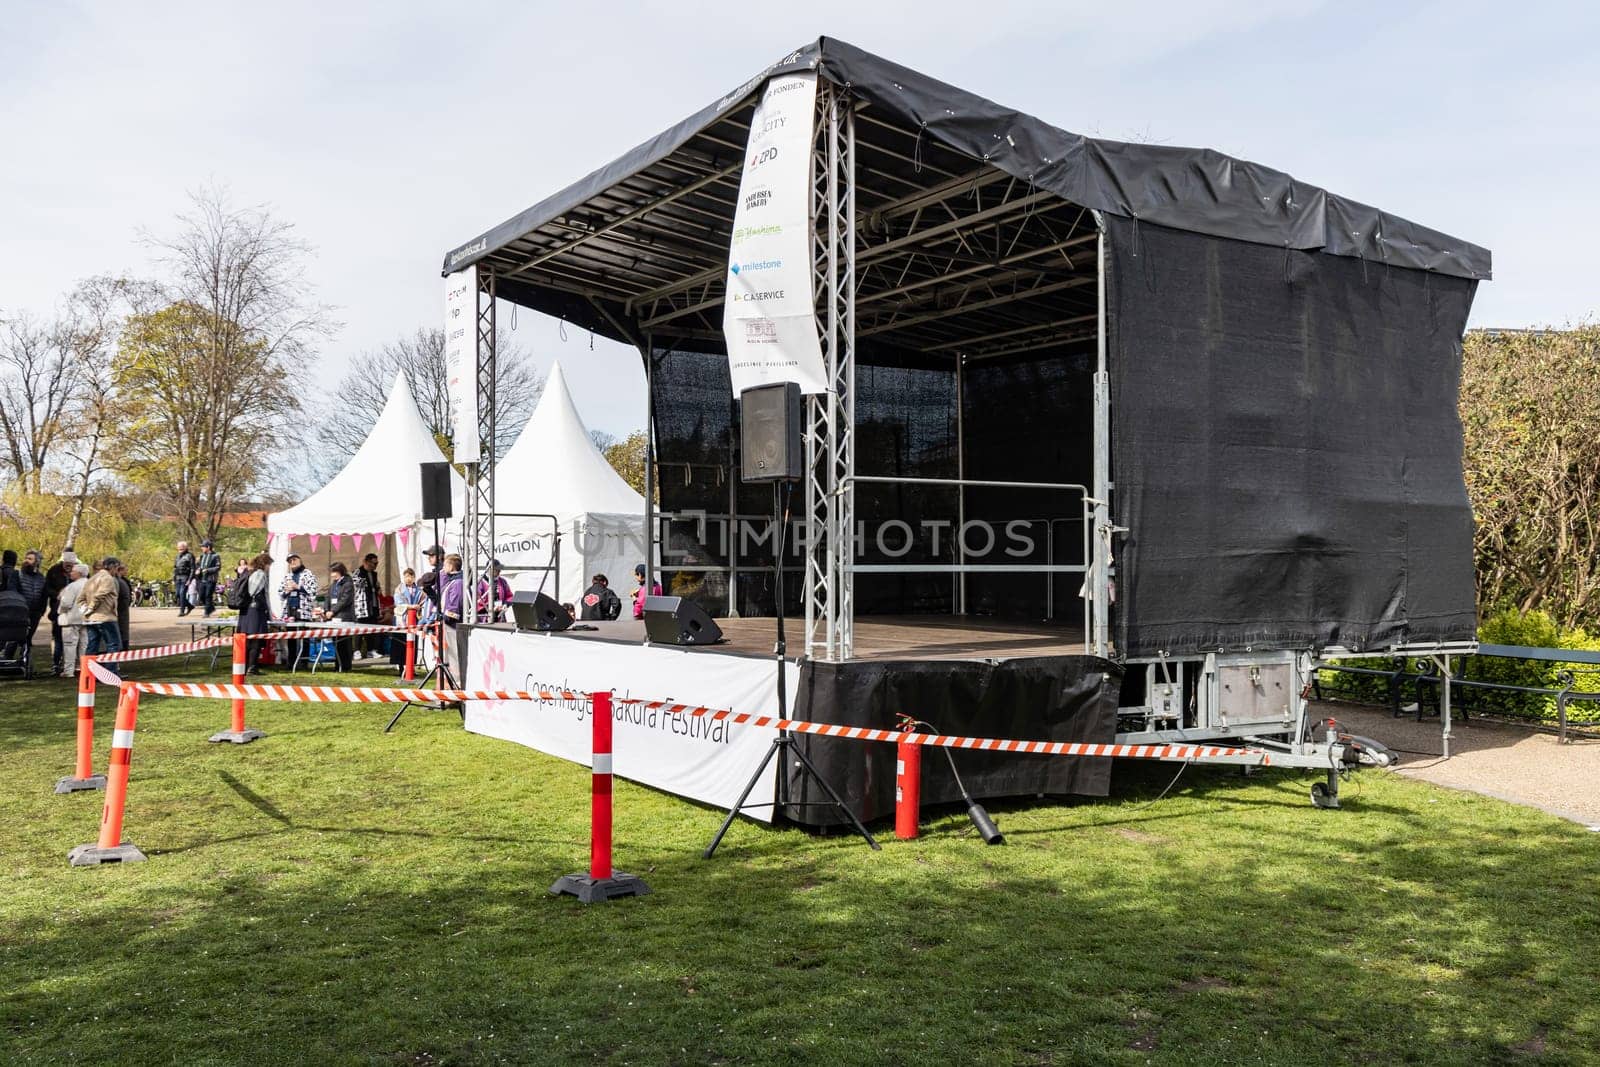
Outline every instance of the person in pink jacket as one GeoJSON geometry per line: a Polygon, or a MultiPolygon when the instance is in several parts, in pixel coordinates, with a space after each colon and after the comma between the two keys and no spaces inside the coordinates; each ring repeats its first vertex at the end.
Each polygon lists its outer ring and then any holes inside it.
{"type": "Polygon", "coordinates": [[[646,586],[646,569],[643,563],[636,565],[634,573],[636,579],[637,587],[633,595],[633,618],[642,619],[644,611],[644,602],[647,595],[659,596],[662,592],[662,588],[659,583],[652,583],[647,593],[646,586]]]}

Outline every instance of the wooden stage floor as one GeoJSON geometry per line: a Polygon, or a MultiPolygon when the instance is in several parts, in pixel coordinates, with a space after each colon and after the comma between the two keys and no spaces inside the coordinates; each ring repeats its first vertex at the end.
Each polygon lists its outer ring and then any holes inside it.
{"type": "MultiPolygon", "coordinates": [[[[1081,655],[1086,653],[1081,628],[989,619],[948,616],[859,616],[855,621],[855,660],[920,659],[1000,659],[1060,655],[1081,655]]],[[[715,649],[743,654],[770,655],[776,637],[776,621],[771,618],[716,619],[727,640],[715,649]]],[[[629,618],[613,622],[588,624],[597,627],[591,631],[566,632],[549,636],[633,642],[644,641],[644,623],[629,618]]],[[[801,655],[802,620],[785,620],[790,656],[801,655]]]]}

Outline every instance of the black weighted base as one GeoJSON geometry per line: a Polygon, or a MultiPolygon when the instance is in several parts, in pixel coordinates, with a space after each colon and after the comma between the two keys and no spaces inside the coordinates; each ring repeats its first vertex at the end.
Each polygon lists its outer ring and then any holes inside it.
{"type": "Polygon", "coordinates": [[[647,895],[652,891],[643,880],[630,874],[617,872],[609,879],[595,879],[586,874],[574,874],[562,877],[554,883],[549,891],[551,895],[571,895],[583,903],[595,903],[623,897],[647,895]]]}
{"type": "Polygon", "coordinates": [[[126,842],[110,848],[102,848],[94,844],[87,844],[74,847],[69,853],[69,865],[74,866],[87,866],[117,863],[139,862],[147,859],[146,855],[134,845],[126,842]]]}

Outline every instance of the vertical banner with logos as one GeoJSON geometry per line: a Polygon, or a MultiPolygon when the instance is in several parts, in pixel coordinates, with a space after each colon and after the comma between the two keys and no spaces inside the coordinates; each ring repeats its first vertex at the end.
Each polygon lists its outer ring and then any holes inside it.
{"type": "Polygon", "coordinates": [[[815,314],[812,274],[813,244],[810,220],[811,164],[816,94],[816,74],[806,73],[771,78],[754,112],[733,224],[723,328],[729,356],[732,387],[735,397],[748,388],[775,382],[796,382],[804,393],[824,393],[828,387],[815,314]]]}
{"type": "Polygon", "coordinates": [[[454,410],[453,461],[459,463],[478,463],[480,456],[480,443],[478,435],[477,375],[477,269],[475,265],[446,276],[445,351],[448,391],[454,410]]]}

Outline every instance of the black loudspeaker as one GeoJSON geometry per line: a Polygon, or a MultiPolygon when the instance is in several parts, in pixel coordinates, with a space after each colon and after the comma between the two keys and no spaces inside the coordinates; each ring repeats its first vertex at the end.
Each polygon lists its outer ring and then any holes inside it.
{"type": "Polygon", "coordinates": [[[517,631],[560,631],[568,629],[573,621],[559,602],[547,594],[525,590],[513,592],[511,610],[517,631]]]}
{"type": "Polygon", "coordinates": [[[420,464],[421,476],[422,518],[427,519],[448,519],[452,517],[452,508],[450,478],[450,464],[446,462],[420,464]]]}
{"type": "Polygon", "coordinates": [[[800,389],[796,383],[776,383],[744,390],[740,396],[742,480],[749,482],[795,480],[802,477],[802,422],[800,389]]]}
{"type": "Polygon", "coordinates": [[[723,638],[720,628],[699,605],[683,597],[671,596],[645,596],[643,614],[647,638],[651,643],[667,645],[702,645],[720,642],[723,638]]]}

